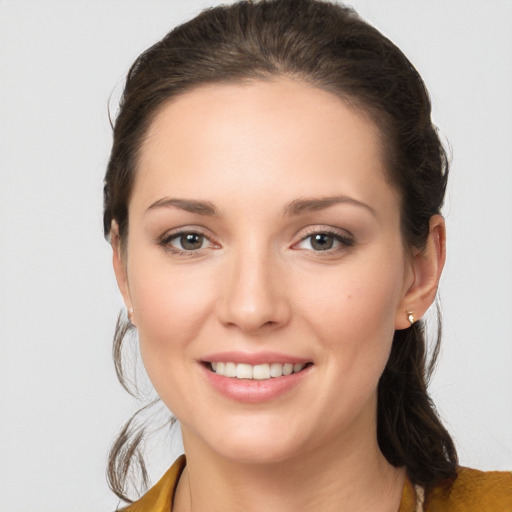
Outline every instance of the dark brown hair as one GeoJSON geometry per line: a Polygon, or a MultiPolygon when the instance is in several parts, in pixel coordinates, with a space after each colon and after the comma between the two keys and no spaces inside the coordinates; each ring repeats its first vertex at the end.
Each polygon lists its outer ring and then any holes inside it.
{"type": "MultiPolygon", "coordinates": [[[[280,76],[287,76],[332,92],[371,118],[379,128],[390,182],[400,192],[402,235],[407,247],[423,248],[428,236],[430,218],[440,212],[445,192],[448,170],[447,158],[432,121],[430,100],[421,77],[401,51],[377,30],[365,22],[350,8],[317,0],[262,0],[253,2],[245,1],[204,11],[194,19],[176,28],[137,58],[129,71],[114,130],[114,140],[104,186],[104,231],[108,238],[113,220],[118,224],[121,243],[128,237],[128,204],[132,188],[139,150],[154,116],[168,99],[203,84],[255,80],[270,80],[280,76]]],[[[427,392],[427,384],[439,347],[439,335],[434,346],[430,366],[426,361],[426,348],[423,324],[420,320],[406,330],[396,331],[389,360],[378,386],[378,438],[380,449],[391,464],[406,467],[411,482],[429,487],[439,482],[452,480],[456,477],[457,457],[453,441],[439,419],[427,392]]],[[[141,455],[142,428],[129,435],[134,423],[129,421],[111,450],[109,462],[109,481],[114,492],[126,501],[125,486],[131,463],[138,464],[145,476],[144,462],[141,455]]],[[[118,375],[123,384],[124,376],[121,364],[121,346],[130,327],[126,320],[118,320],[114,343],[114,353],[118,375]]]]}

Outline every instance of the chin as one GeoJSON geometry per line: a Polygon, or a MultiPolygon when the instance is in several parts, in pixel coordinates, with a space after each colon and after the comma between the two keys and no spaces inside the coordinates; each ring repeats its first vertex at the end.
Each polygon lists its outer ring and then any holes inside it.
{"type": "MultiPolygon", "coordinates": [[[[262,441],[253,439],[246,442],[241,442],[224,444],[216,447],[217,453],[226,459],[243,464],[261,464],[263,465],[283,463],[296,457],[303,453],[303,450],[297,446],[294,446],[287,443],[283,443],[282,439],[271,442],[268,438],[262,441]]],[[[280,438],[274,433],[273,437],[280,438]]]]}
{"type": "MultiPolygon", "coordinates": [[[[291,426],[287,426],[275,421],[270,422],[247,415],[242,421],[222,423],[218,422],[211,428],[206,432],[197,431],[192,433],[182,426],[185,451],[190,447],[194,451],[200,444],[211,453],[230,461],[242,464],[278,464],[303,454],[308,447],[307,437],[304,429],[295,429],[291,426]]],[[[209,421],[211,427],[213,422],[209,421]]]]}

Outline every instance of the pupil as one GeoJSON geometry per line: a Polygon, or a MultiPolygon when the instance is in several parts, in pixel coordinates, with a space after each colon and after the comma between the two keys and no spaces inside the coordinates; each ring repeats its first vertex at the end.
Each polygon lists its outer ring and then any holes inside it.
{"type": "Polygon", "coordinates": [[[182,246],[185,250],[192,250],[201,248],[203,240],[203,235],[198,234],[194,233],[189,233],[180,237],[180,241],[182,246]]]}
{"type": "Polygon", "coordinates": [[[313,236],[312,243],[312,247],[317,250],[327,250],[332,248],[333,244],[333,236],[326,234],[317,234],[313,236]]]}

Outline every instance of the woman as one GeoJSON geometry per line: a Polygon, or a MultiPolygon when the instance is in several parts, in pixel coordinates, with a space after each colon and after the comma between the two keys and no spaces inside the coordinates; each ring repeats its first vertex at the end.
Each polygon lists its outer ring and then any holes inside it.
{"type": "MultiPolygon", "coordinates": [[[[458,467],[454,444],[438,418],[426,390],[425,344],[421,319],[434,300],[445,257],[445,227],[441,212],[447,177],[446,157],[430,118],[430,104],[424,85],[414,68],[392,43],[346,8],[312,0],[279,0],[241,3],[209,10],[171,33],[137,59],[129,73],[114,133],[114,142],[106,177],[104,226],[114,248],[114,268],[130,321],[118,324],[114,349],[118,357],[123,337],[131,328],[137,329],[144,366],[159,396],[181,424],[186,459],[180,458],[153,489],[126,510],[172,511],[211,510],[383,510],[510,510],[512,506],[512,474],[483,473],[458,467]]],[[[137,456],[138,438],[130,444],[126,430],[114,447],[110,466],[113,488],[121,497],[131,455],[137,456]]]]}

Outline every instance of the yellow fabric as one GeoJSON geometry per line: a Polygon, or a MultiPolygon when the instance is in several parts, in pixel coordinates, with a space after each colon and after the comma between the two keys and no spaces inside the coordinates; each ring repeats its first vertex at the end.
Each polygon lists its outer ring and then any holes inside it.
{"type": "Polygon", "coordinates": [[[512,512],[512,472],[484,472],[466,468],[459,468],[458,477],[451,489],[445,490],[438,488],[433,490],[427,502],[426,512],[512,512]]]}
{"type": "MultiPolygon", "coordinates": [[[[447,490],[441,487],[434,488],[428,495],[424,508],[424,512],[512,512],[512,472],[484,472],[460,467],[457,479],[451,488],[447,490]]],[[[164,475],[157,484],[153,487],[140,499],[123,510],[125,512],[172,512],[172,504],[177,483],[185,465],[185,457],[181,456],[164,475]]],[[[401,504],[398,512],[416,512],[416,499],[414,489],[410,482],[406,481],[404,486],[401,504]]]]}
{"type": "Polygon", "coordinates": [[[175,462],[167,472],[163,476],[156,485],[151,488],[143,497],[122,510],[125,512],[171,512],[171,508],[178,480],[185,466],[185,456],[181,455],[175,462]]]}
{"type": "MultiPolygon", "coordinates": [[[[424,507],[424,512],[512,512],[512,472],[485,472],[463,467],[459,467],[457,481],[450,488],[446,489],[440,486],[433,489],[429,492],[424,507]]],[[[410,482],[406,481],[403,492],[401,505],[398,512],[416,512],[416,501],[414,489],[410,482]]]]}
{"type": "Polygon", "coordinates": [[[398,512],[416,512],[416,498],[414,489],[412,485],[408,479],[405,480],[400,507],[398,512]]]}

